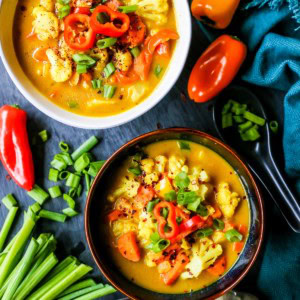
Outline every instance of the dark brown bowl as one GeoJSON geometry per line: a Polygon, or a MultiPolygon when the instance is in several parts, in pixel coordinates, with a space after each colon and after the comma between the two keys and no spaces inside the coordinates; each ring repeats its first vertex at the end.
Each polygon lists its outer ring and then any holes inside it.
{"type": "Polygon", "coordinates": [[[96,177],[94,181],[87,199],[85,210],[85,227],[86,237],[93,257],[97,265],[107,279],[114,287],[127,296],[132,299],[148,300],[185,299],[197,300],[202,299],[213,299],[222,295],[233,288],[246,274],[254,263],[260,249],[262,241],[264,226],[264,219],[263,206],[261,194],[250,172],[246,166],[236,153],[228,146],[212,136],[197,130],[182,128],[173,128],[154,131],[135,138],[124,145],[109,158],[96,177]],[[123,159],[134,153],[136,149],[157,141],[165,140],[178,139],[191,141],[205,146],[211,149],[221,156],[232,166],[239,176],[248,196],[250,211],[250,218],[249,235],[244,248],[238,259],[227,273],[214,283],[202,289],[186,294],[164,294],[151,291],[143,288],[126,279],[114,265],[104,244],[99,229],[101,210],[103,206],[103,192],[107,185],[107,180],[112,180],[113,172],[123,159]]]}

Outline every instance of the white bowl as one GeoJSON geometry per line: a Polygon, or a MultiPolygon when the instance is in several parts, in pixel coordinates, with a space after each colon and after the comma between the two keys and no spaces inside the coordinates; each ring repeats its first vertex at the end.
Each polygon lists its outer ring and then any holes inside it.
{"type": "Polygon", "coordinates": [[[46,97],[38,91],[24,73],[17,59],[13,44],[12,34],[15,9],[17,4],[17,0],[2,0],[0,10],[0,54],[4,64],[13,82],[28,101],[41,111],[47,115],[58,121],[71,126],[88,129],[101,129],[108,128],[120,125],[135,119],[149,110],[154,106],[166,95],[176,82],[184,66],[189,50],[191,39],[191,18],[188,0],[173,0],[176,16],[177,28],[180,38],[176,43],[175,49],[167,71],[159,84],[150,96],[141,103],[125,112],[113,116],[105,117],[90,117],[78,115],[67,111],[54,104],[46,97]]]}

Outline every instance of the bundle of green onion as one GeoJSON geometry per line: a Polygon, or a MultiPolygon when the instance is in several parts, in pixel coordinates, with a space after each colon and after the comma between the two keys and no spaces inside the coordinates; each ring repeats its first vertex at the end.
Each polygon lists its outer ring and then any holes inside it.
{"type": "MultiPolygon", "coordinates": [[[[0,254],[0,299],[5,300],[21,300],[25,299],[32,300],[50,300],[54,299],[65,300],[77,299],[78,300],[89,300],[98,298],[115,292],[115,289],[109,285],[97,284],[93,279],[85,279],[80,281],[92,268],[82,263],[75,257],[69,256],[60,262],[55,254],[56,246],[57,242],[53,234],[43,233],[36,239],[30,236],[39,218],[35,213],[34,203],[25,214],[23,226],[20,230],[0,254]]],[[[15,199],[11,196],[7,196],[2,200],[6,207],[9,207],[10,213],[14,207],[17,208],[15,199]]],[[[1,234],[1,247],[6,241],[6,236],[1,234]]],[[[12,222],[10,221],[6,228],[7,233],[10,230],[12,222]]],[[[7,220],[13,219],[8,214],[7,220]]]]}
{"type": "MultiPolygon", "coordinates": [[[[47,192],[42,188],[37,185],[27,194],[37,202],[34,208],[34,212],[39,213],[39,217],[45,218],[59,222],[65,222],[66,218],[76,216],[78,213],[75,208],[76,205],[75,198],[80,197],[83,189],[81,182],[83,178],[85,179],[86,189],[86,195],[89,191],[91,186],[92,180],[97,174],[105,162],[104,160],[94,161],[94,157],[89,151],[98,144],[99,141],[94,135],[86,141],[76,150],[70,154],[70,148],[68,144],[60,141],[59,146],[61,153],[55,155],[51,162],[51,166],[48,177],[49,181],[55,182],[64,181],[65,187],[69,190],[65,193],[62,192],[63,185],[55,185],[49,188],[47,192]],[[62,197],[68,206],[59,213],[46,210],[41,208],[41,207],[49,197],[54,198],[62,197]]],[[[46,141],[47,139],[42,140],[46,141]]]]}
{"type": "MultiPolygon", "coordinates": [[[[229,100],[224,106],[222,112],[222,127],[223,129],[231,127],[235,125],[237,128],[241,138],[244,141],[255,141],[260,138],[259,126],[263,126],[266,124],[266,120],[249,111],[247,104],[241,104],[233,100],[229,100]]],[[[276,133],[278,129],[278,124],[276,121],[272,121],[269,125],[271,130],[276,133]]]]}

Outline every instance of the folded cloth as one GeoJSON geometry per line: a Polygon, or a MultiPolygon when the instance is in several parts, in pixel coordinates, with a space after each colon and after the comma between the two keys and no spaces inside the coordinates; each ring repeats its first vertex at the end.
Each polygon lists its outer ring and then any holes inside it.
{"type": "Polygon", "coordinates": [[[296,181],[296,187],[300,196],[300,30],[295,30],[295,23],[292,17],[292,13],[287,6],[283,6],[278,10],[272,10],[267,6],[261,9],[252,9],[250,15],[243,23],[241,29],[241,39],[247,43],[250,53],[256,53],[251,68],[243,75],[243,79],[253,84],[257,85],[281,90],[286,92],[284,103],[284,135],[283,142],[286,172],[289,176],[296,181]]]}

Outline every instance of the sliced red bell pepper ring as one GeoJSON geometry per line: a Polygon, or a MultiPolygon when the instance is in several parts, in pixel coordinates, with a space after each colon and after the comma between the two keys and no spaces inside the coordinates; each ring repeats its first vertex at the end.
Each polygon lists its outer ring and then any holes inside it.
{"type": "Polygon", "coordinates": [[[0,160],[2,161],[3,165],[13,180],[21,187],[28,191],[29,191],[33,188],[35,180],[33,158],[28,139],[27,128],[26,130],[27,115],[24,110],[9,105],[5,105],[0,108],[0,160]]]}
{"type": "Polygon", "coordinates": [[[178,225],[176,221],[176,216],[175,207],[171,202],[163,201],[162,201],[155,206],[153,211],[158,223],[158,232],[160,236],[161,237],[165,239],[170,239],[174,238],[178,235],[179,231],[179,229],[178,225]],[[168,215],[166,220],[162,215],[161,217],[161,211],[164,207],[168,209],[168,215]],[[165,227],[167,224],[170,229],[169,231],[165,231],[165,227]]]}
{"type": "Polygon", "coordinates": [[[90,24],[94,32],[98,34],[102,34],[106,36],[115,37],[119,37],[123,35],[128,29],[130,24],[130,19],[128,15],[117,11],[115,11],[104,5],[101,5],[96,7],[91,16],[90,24]]]}
{"type": "Polygon", "coordinates": [[[64,37],[65,41],[70,48],[74,50],[79,50],[84,51],[89,49],[93,47],[95,43],[96,35],[93,31],[90,25],[90,17],[85,14],[79,14],[73,13],[75,14],[71,14],[65,18],[64,23],[65,28],[64,31],[64,37]]]}
{"type": "Polygon", "coordinates": [[[92,13],[90,9],[90,7],[77,7],[74,9],[74,13],[77,14],[82,14],[91,15],[92,13]]]}

